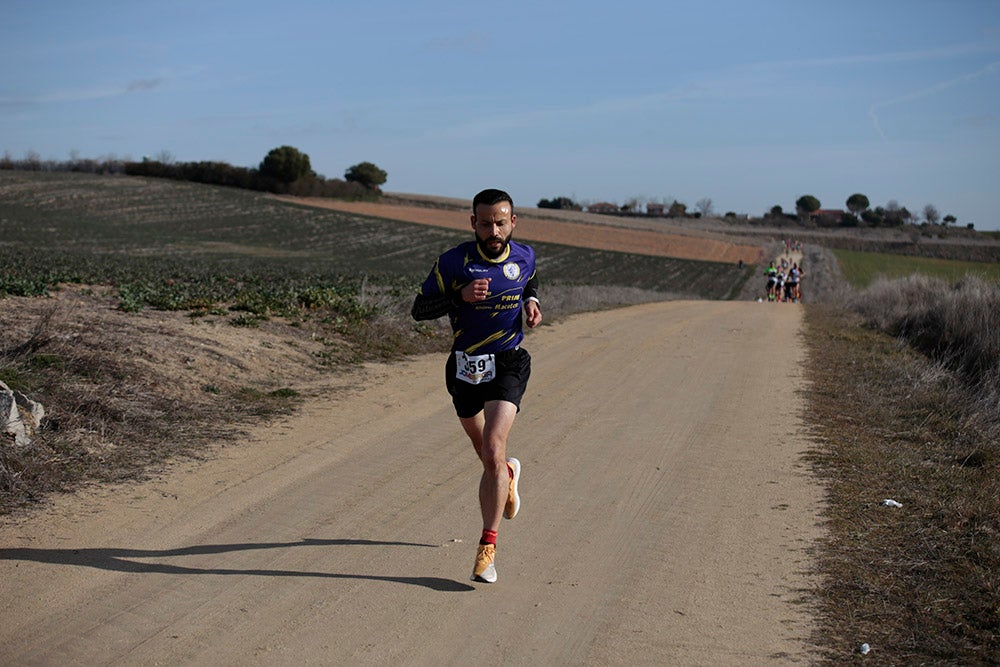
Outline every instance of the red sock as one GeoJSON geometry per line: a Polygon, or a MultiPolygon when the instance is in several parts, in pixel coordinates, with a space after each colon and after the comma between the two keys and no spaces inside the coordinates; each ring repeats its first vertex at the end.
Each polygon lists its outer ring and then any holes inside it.
{"type": "Polygon", "coordinates": [[[485,528],[482,532],[482,536],[479,544],[491,544],[495,546],[497,542],[497,538],[498,534],[497,531],[485,530],[485,528]]]}

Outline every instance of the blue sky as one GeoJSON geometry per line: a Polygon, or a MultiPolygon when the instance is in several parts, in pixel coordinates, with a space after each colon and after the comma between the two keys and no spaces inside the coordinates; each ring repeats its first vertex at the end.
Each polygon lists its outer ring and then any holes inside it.
{"type": "Polygon", "coordinates": [[[330,178],[365,160],[388,171],[387,190],[469,198],[482,187],[507,188],[517,203],[534,206],[540,198],[568,196],[582,202],[642,200],[695,202],[710,197],[715,211],[760,214],[776,204],[790,211],[803,193],[817,196],[825,208],[843,208],[847,196],[861,191],[877,206],[894,199],[916,213],[928,204],[980,229],[1000,229],[1000,1],[908,1],[668,2],[664,1],[344,2],[86,1],[0,0],[0,149],[19,159],[32,150],[45,159],[156,156],[167,152],[177,161],[217,160],[255,168],[270,149],[289,144],[308,154],[314,170],[330,178]]]}

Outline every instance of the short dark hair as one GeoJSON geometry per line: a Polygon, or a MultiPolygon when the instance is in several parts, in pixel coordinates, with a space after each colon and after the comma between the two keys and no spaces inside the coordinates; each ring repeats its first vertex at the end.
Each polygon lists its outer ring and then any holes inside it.
{"type": "Polygon", "coordinates": [[[473,212],[474,214],[478,205],[484,205],[491,206],[505,201],[510,204],[512,210],[513,208],[513,202],[511,197],[507,192],[497,189],[491,188],[480,191],[474,198],[472,205],[473,212]]]}

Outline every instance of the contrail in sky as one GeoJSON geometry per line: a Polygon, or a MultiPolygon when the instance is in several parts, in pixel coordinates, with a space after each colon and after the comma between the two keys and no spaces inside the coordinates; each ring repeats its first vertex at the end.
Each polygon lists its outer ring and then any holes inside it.
{"type": "Polygon", "coordinates": [[[884,108],[935,95],[952,87],[973,81],[991,73],[1000,65],[1000,61],[995,61],[974,72],[967,73],[949,80],[882,102],[876,103],[870,106],[868,114],[872,120],[875,129],[884,141],[888,140],[881,126],[877,111],[884,108]]]}

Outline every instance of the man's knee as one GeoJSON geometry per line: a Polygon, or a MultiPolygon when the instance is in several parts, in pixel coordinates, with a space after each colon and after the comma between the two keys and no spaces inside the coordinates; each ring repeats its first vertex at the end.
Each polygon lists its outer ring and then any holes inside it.
{"type": "Polygon", "coordinates": [[[493,442],[486,441],[483,447],[480,456],[484,469],[497,471],[506,466],[505,443],[493,442]]]}

